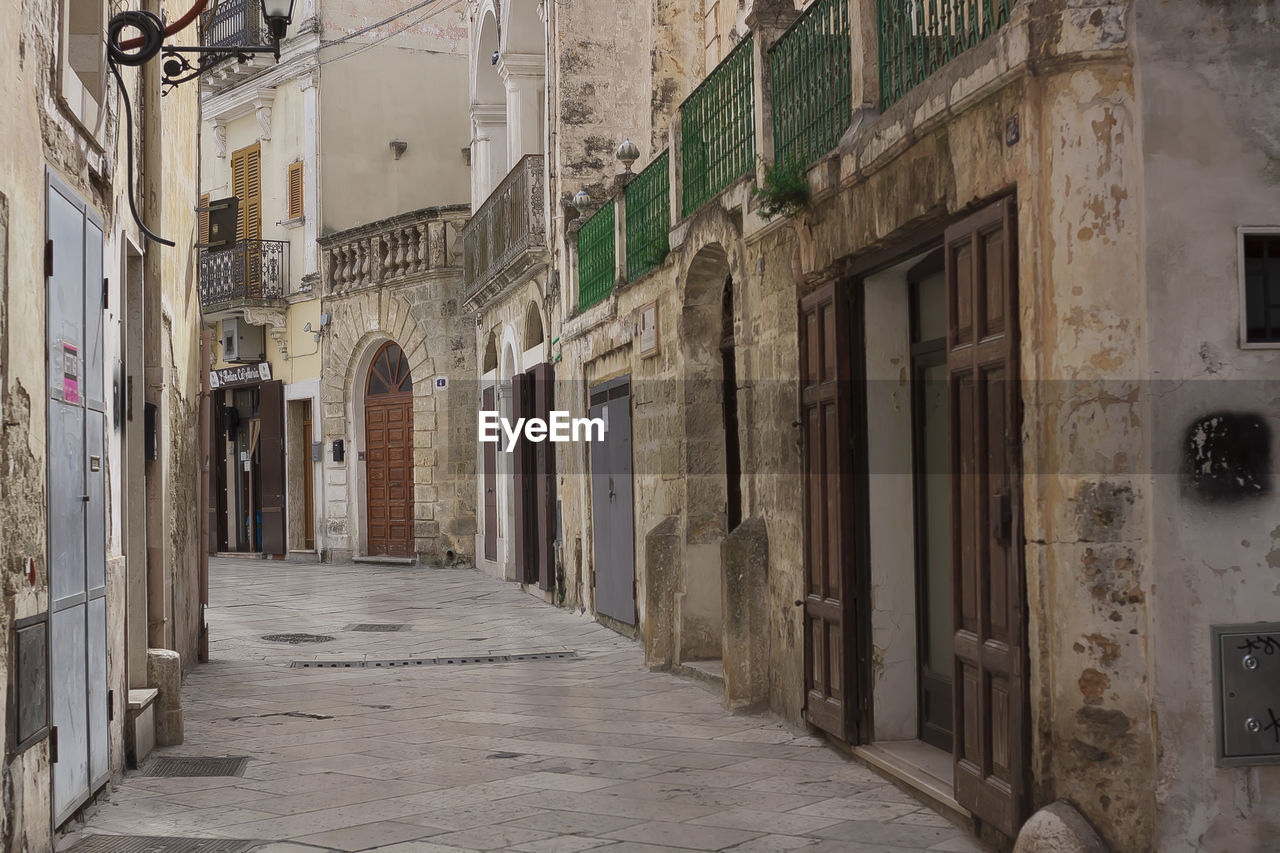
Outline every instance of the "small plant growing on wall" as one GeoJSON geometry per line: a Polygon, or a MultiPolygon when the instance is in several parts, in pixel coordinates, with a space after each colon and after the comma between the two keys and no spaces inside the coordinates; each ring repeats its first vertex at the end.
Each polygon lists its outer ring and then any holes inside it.
{"type": "Polygon", "coordinates": [[[795,214],[807,206],[810,196],[806,170],[800,163],[775,163],[764,165],[764,178],[762,184],[752,189],[752,195],[759,203],[758,212],[767,220],[779,215],[788,216],[795,214]]]}

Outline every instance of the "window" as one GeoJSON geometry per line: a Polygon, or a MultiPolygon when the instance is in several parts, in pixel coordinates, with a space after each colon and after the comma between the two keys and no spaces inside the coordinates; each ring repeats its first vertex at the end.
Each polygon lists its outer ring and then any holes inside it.
{"type": "Polygon", "coordinates": [[[61,74],[62,97],[67,106],[85,128],[91,131],[96,130],[105,81],[105,30],[104,3],[100,0],[65,0],[63,7],[63,54],[61,74]]]}
{"type": "Polygon", "coordinates": [[[304,216],[303,195],[303,161],[290,164],[288,172],[288,219],[298,219],[304,216]]]}
{"type": "Polygon", "coordinates": [[[1268,232],[1248,231],[1242,234],[1242,259],[1244,344],[1280,344],[1280,230],[1268,232]]]}

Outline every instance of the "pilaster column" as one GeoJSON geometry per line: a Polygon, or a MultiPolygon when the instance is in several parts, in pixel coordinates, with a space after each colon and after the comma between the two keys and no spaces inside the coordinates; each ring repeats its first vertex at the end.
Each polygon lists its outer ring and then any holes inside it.
{"type": "Polygon", "coordinates": [[[472,148],[472,170],[473,208],[483,202],[507,173],[507,142],[506,123],[507,113],[505,104],[472,104],[471,115],[473,129],[472,148]]]}

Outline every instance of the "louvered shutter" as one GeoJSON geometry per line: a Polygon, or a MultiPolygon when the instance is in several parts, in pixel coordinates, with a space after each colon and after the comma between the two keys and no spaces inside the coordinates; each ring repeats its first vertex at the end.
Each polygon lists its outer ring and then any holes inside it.
{"type": "Polygon", "coordinates": [[[210,234],[210,221],[208,208],[210,201],[210,197],[208,193],[201,195],[199,202],[199,207],[203,209],[198,215],[198,243],[203,246],[209,244],[210,234]]]}
{"type": "Polygon", "coordinates": [[[288,215],[290,219],[296,219],[303,216],[303,163],[299,161],[290,165],[288,175],[288,215]]]}

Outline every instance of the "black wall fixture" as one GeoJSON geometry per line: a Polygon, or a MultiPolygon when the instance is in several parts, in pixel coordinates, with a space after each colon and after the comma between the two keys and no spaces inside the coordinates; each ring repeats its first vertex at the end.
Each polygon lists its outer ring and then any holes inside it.
{"type": "Polygon", "coordinates": [[[1184,492],[1206,501],[1232,501],[1268,494],[1271,489],[1271,430],[1264,418],[1256,414],[1233,412],[1216,412],[1197,418],[1188,426],[1183,441],[1183,478],[1184,492]]]}

